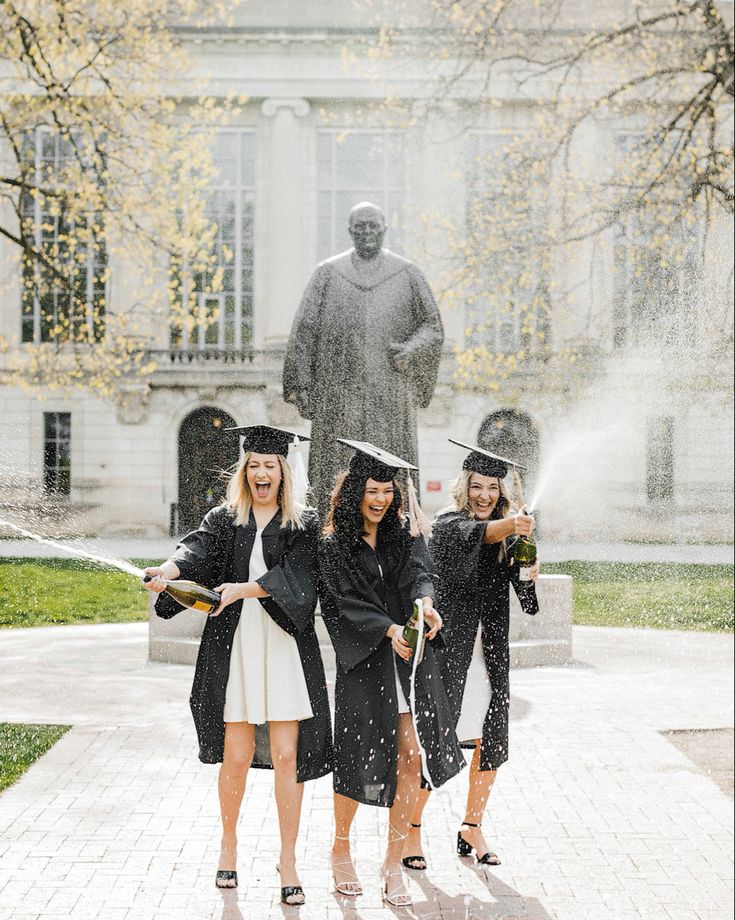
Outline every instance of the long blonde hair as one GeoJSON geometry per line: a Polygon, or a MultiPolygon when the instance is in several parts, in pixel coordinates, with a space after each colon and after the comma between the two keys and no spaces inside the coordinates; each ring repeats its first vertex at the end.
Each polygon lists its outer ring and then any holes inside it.
{"type": "MultiPolygon", "coordinates": [[[[467,514],[470,518],[474,518],[469,498],[469,490],[470,480],[474,471],[463,469],[450,488],[450,493],[453,503],[445,508],[442,512],[453,511],[459,511],[467,514]]],[[[498,478],[500,490],[500,497],[491,515],[496,518],[508,516],[512,510],[512,499],[503,479],[498,478]]]]}
{"type": "MultiPolygon", "coordinates": [[[[245,452],[230,478],[227,487],[225,504],[235,516],[235,524],[239,526],[247,524],[253,504],[252,495],[247,478],[246,469],[253,452],[245,452]]],[[[281,472],[281,482],[279,487],[278,502],[281,513],[281,528],[291,526],[299,529],[303,529],[303,516],[306,506],[296,500],[294,494],[294,477],[286,459],[280,455],[275,455],[279,461],[281,472]]]]}

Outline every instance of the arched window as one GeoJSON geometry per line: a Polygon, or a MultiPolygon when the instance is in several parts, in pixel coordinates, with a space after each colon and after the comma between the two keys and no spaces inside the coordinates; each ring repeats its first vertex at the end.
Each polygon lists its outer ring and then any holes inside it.
{"type": "Polygon", "coordinates": [[[182,533],[196,528],[208,510],[221,502],[224,496],[227,480],[227,471],[239,460],[239,439],[236,433],[223,430],[236,425],[235,420],[228,414],[214,407],[201,407],[189,414],[181,424],[178,437],[179,455],[178,531],[182,533]]]}
{"type": "Polygon", "coordinates": [[[528,500],[533,500],[531,490],[537,475],[539,455],[539,436],[538,429],[527,414],[512,409],[496,411],[485,418],[480,428],[477,441],[478,445],[487,450],[520,463],[529,469],[522,475],[524,496],[528,500]]]}

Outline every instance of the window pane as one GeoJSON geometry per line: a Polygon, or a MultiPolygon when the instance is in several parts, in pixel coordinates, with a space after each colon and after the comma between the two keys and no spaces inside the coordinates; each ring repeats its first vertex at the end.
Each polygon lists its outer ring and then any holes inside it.
{"type": "Polygon", "coordinates": [[[44,491],[66,495],[70,494],[71,472],[70,439],[70,413],[44,413],[44,472],[43,477],[44,491]]]}
{"type": "Polygon", "coordinates": [[[317,223],[318,257],[322,259],[351,247],[352,243],[347,230],[349,213],[353,206],[363,200],[369,200],[384,208],[392,231],[386,245],[395,250],[399,248],[400,235],[397,231],[403,199],[404,169],[404,142],[401,132],[382,132],[378,131],[349,133],[342,128],[320,131],[318,141],[318,214],[317,223]]]}

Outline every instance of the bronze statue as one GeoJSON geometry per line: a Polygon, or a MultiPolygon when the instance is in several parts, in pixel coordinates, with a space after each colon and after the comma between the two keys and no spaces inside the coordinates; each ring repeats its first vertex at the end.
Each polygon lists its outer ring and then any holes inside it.
{"type": "Polygon", "coordinates": [[[437,305],[423,273],[414,264],[382,247],[387,228],[383,209],[366,201],[355,206],[350,213],[349,232],[355,247],[319,263],[305,291],[291,331],[284,362],[283,387],[285,401],[295,404],[303,418],[312,420],[310,463],[310,479],[320,509],[324,514],[336,472],[347,466],[349,451],[337,443],[336,437],[369,441],[417,465],[416,407],[426,408],[434,393],[443,341],[443,329],[437,305]]]}

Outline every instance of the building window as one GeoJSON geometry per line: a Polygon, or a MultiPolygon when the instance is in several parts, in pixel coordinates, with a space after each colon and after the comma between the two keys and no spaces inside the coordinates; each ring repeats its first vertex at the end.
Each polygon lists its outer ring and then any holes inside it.
{"type": "Polygon", "coordinates": [[[251,131],[225,130],[218,133],[214,141],[212,152],[217,175],[207,192],[207,215],[217,228],[215,245],[216,269],[223,279],[215,291],[211,273],[197,274],[183,282],[184,311],[206,318],[201,324],[187,327],[184,323],[175,325],[171,333],[172,345],[186,349],[216,349],[237,350],[249,346],[253,332],[253,247],[255,172],[255,133],[251,131]]]}
{"type": "Polygon", "coordinates": [[[366,199],[384,208],[390,230],[389,245],[392,250],[400,250],[402,212],[404,200],[404,143],[402,133],[393,131],[349,131],[334,129],[320,131],[318,138],[318,256],[320,260],[350,248],[352,243],[348,233],[349,212],[354,205],[366,199]]]}
{"type": "MultiPolygon", "coordinates": [[[[670,346],[695,344],[697,331],[693,308],[693,292],[698,289],[697,279],[700,274],[699,240],[695,231],[681,219],[666,228],[647,216],[644,210],[636,209],[621,218],[616,230],[614,245],[613,345],[617,348],[628,346],[670,346]]],[[[645,138],[632,133],[616,137],[615,150],[618,168],[623,172],[618,184],[633,183],[637,172],[642,168],[636,162],[646,154],[645,138]]],[[[633,190],[627,194],[634,198],[633,190]]]]}
{"type": "Polygon", "coordinates": [[[22,317],[22,341],[29,343],[68,340],[73,342],[99,341],[104,331],[108,262],[101,220],[93,215],[86,220],[69,221],[65,215],[63,192],[75,155],[74,141],[48,129],[39,129],[27,137],[24,147],[24,162],[31,187],[52,189],[57,193],[54,197],[24,192],[21,197],[21,217],[24,237],[33,240],[33,246],[67,277],[67,285],[36,260],[26,258],[23,262],[22,317]]]}
{"type": "Polygon", "coordinates": [[[668,417],[652,417],[648,420],[647,437],[647,477],[646,481],[647,497],[650,502],[672,500],[674,496],[674,418],[668,417]]]}
{"type": "Polygon", "coordinates": [[[498,353],[537,352],[548,337],[550,312],[548,254],[546,248],[540,244],[545,219],[546,203],[543,180],[537,181],[532,189],[515,183],[512,164],[518,148],[517,139],[508,133],[478,131],[469,134],[466,151],[466,223],[467,245],[464,275],[470,279],[465,286],[466,345],[471,348],[482,347],[498,353]]]}
{"type": "Polygon", "coordinates": [[[44,489],[46,493],[69,496],[70,492],[71,478],[71,457],[70,444],[71,414],[62,412],[44,413],[44,489]]]}

